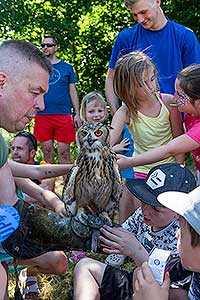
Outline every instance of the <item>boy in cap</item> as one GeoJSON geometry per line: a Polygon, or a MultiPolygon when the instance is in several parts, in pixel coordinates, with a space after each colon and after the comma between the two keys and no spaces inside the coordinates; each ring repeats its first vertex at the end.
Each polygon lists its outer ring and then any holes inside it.
{"type": "MultiPolygon", "coordinates": [[[[188,194],[172,191],[166,192],[158,196],[158,201],[163,205],[177,213],[179,217],[180,228],[178,234],[178,251],[180,255],[182,265],[187,269],[193,272],[192,279],[187,297],[190,300],[200,300],[200,187],[198,187],[188,194]]],[[[155,281],[150,271],[146,262],[139,268],[138,268],[135,276],[134,289],[135,291],[133,299],[136,300],[145,300],[149,299],[160,300],[167,300],[169,295],[169,276],[166,276],[163,285],[159,286],[155,281]]]]}
{"type": "MultiPolygon", "coordinates": [[[[174,213],[170,210],[162,206],[156,199],[159,194],[169,190],[189,192],[196,187],[196,183],[193,174],[185,167],[176,163],[169,163],[157,166],[151,169],[146,179],[134,179],[127,182],[128,189],[142,202],[141,207],[128,219],[122,228],[117,227],[113,228],[105,226],[101,229],[102,235],[100,238],[104,252],[109,253],[120,254],[131,257],[138,267],[148,259],[149,254],[155,247],[170,250],[175,250],[177,245],[176,240],[176,234],[179,226],[174,213]],[[130,230],[126,230],[127,224],[130,230]]],[[[74,273],[74,291],[76,300],[87,299],[106,299],[113,300],[121,299],[125,300],[132,299],[132,274],[124,270],[120,270],[113,267],[88,258],[84,258],[76,265],[74,273]]]]}

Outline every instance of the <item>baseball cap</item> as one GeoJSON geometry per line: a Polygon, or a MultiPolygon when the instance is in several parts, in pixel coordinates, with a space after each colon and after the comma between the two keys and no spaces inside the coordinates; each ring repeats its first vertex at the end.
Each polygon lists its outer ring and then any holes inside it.
{"type": "Polygon", "coordinates": [[[158,200],[161,204],[174,211],[180,215],[185,218],[185,219],[193,228],[200,236],[200,187],[197,187],[191,192],[187,194],[182,192],[169,191],[163,193],[158,196],[158,200]]]}
{"type": "Polygon", "coordinates": [[[196,181],[194,176],[188,168],[184,166],[177,163],[167,163],[159,165],[152,168],[147,175],[146,179],[132,179],[127,181],[126,185],[130,192],[140,200],[144,203],[155,206],[163,206],[157,200],[158,195],[164,192],[171,191],[176,191],[188,193],[192,191],[196,186],[196,181]]]}

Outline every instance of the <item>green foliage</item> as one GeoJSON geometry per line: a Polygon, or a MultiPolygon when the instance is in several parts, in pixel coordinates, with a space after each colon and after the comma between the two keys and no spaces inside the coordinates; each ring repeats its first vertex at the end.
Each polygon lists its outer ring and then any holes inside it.
{"type": "MultiPolygon", "coordinates": [[[[131,16],[127,9],[124,7],[123,0],[98,0],[72,0],[68,1],[64,0],[0,0],[1,7],[0,18],[0,27],[2,35],[1,39],[14,38],[18,38],[28,40],[39,46],[43,34],[49,32],[54,33],[58,38],[60,46],[60,57],[72,63],[75,69],[79,79],[78,89],[80,98],[86,93],[96,89],[104,92],[104,85],[106,72],[111,51],[114,40],[119,31],[132,25],[133,21],[131,16]]],[[[200,36],[199,26],[200,14],[200,9],[199,0],[175,0],[162,0],[162,6],[165,12],[170,18],[191,28],[200,36]]]]}

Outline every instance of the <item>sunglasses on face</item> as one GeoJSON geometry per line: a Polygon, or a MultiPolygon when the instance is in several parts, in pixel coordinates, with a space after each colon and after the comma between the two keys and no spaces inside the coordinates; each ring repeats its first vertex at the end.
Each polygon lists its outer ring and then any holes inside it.
{"type": "Polygon", "coordinates": [[[42,43],[41,46],[43,48],[45,48],[45,46],[48,48],[55,46],[56,46],[56,44],[50,43],[42,43]]]}
{"type": "Polygon", "coordinates": [[[185,94],[184,91],[180,90],[182,91],[177,92],[176,90],[174,97],[175,102],[176,100],[177,105],[182,107],[183,106],[188,102],[194,103],[193,102],[192,98],[191,100],[190,97],[185,94]]]}

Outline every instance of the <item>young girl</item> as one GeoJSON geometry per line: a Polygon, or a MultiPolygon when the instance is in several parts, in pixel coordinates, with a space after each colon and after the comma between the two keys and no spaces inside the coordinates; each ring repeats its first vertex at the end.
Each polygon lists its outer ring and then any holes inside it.
{"type": "MultiPolygon", "coordinates": [[[[117,61],[114,78],[114,89],[116,94],[124,103],[114,115],[111,125],[111,145],[115,144],[122,131],[125,124],[127,124],[134,140],[135,146],[134,156],[142,153],[157,146],[165,145],[175,137],[183,133],[181,117],[179,111],[175,108],[170,106],[173,101],[173,96],[168,94],[160,94],[158,91],[158,85],[155,66],[150,58],[142,52],[136,51],[125,55],[117,61]]],[[[120,203],[120,223],[123,223],[127,218],[140,204],[137,200],[136,201],[125,186],[120,203]]],[[[142,164],[145,166],[134,168],[136,178],[144,179],[149,171],[155,164],[142,164]]],[[[160,163],[174,162],[183,163],[183,156],[176,157],[172,154],[167,159],[163,159],[160,163]]],[[[133,158],[127,158],[127,161],[132,161],[133,158]]],[[[126,166],[129,167],[134,165],[126,166]]]]}
{"type": "MultiPolygon", "coordinates": [[[[96,91],[93,91],[84,96],[81,104],[80,115],[81,113],[81,118],[84,122],[95,123],[104,122],[108,116],[108,113],[105,100],[101,93],[96,91]]],[[[133,153],[134,149],[134,145],[133,140],[130,134],[129,130],[127,126],[124,126],[122,133],[119,137],[115,144],[113,145],[112,150],[116,152],[116,153],[120,153],[126,156],[131,157],[133,153]]],[[[132,168],[128,168],[128,169],[122,171],[121,176],[122,174],[122,178],[127,179],[132,178],[134,177],[134,173],[132,168]]]]}
{"type": "MultiPolygon", "coordinates": [[[[119,160],[119,165],[123,168],[128,167],[132,167],[154,162],[160,161],[162,159],[166,159],[172,155],[174,156],[183,153],[192,151],[193,158],[197,168],[197,170],[200,170],[200,106],[200,64],[196,64],[188,67],[182,70],[177,77],[175,84],[175,92],[174,101],[177,103],[173,105],[178,106],[178,110],[185,113],[185,119],[186,133],[181,135],[169,142],[163,145],[145,153],[138,155],[132,158],[128,158],[124,157],[119,160]]],[[[172,109],[176,109],[173,106],[172,109]]]]}

